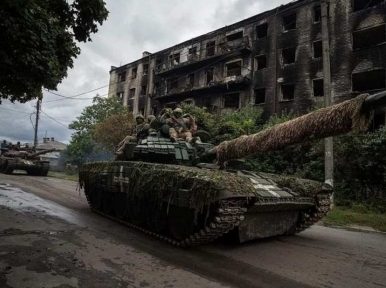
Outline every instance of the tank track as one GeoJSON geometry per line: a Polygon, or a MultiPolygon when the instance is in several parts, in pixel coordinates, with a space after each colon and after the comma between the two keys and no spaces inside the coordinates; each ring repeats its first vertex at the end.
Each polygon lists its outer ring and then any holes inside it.
{"type": "MultiPolygon", "coordinates": [[[[93,207],[87,193],[85,193],[88,204],[93,212],[149,235],[176,247],[183,248],[191,247],[205,244],[213,241],[237,227],[244,218],[243,214],[247,211],[246,205],[248,201],[244,200],[220,200],[220,208],[217,209],[217,215],[214,217],[214,221],[210,222],[205,228],[185,239],[181,241],[173,239],[169,237],[149,230],[140,226],[135,225],[129,222],[105,213],[93,207]]],[[[299,233],[311,227],[323,218],[329,212],[331,203],[330,198],[330,194],[326,193],[319,193],[315,198],[316,202],[316,206],[308,211],[304,212],[302,219],[298,223],[293,234],[299,233]]]]}
{"type": "Polygon", "coordinates": [[[217,209],[217,214],[209,224],[205,226],[205,228],[185,239],[181,241],[173,239],[169,237],[149,230],[140,226],[135,225],[129,222],[105,213],[97,209],[93,208],[86,193],[85,192],[89,206],[92,210],[92,211],[105,217],[142,232],[177,247],[183,248],[201,245],[211,242],[234,229],[244,218],[243,214],[247,211],[246,205],[248,201],[244,200],[220,200],[220,208],[217,209]]]}
{"type": "Polygon", "coordinates": [[[329,193],[320,193],[315,196],[316,203],[316,207],[312,208],[310,211],[304,212],[304,214],[301,220],[298,224],[296,228],[296,232],[294,233],[299,233],[314,225],[324,217],[325,217],[330,210],[331,201],[329,193]]]}

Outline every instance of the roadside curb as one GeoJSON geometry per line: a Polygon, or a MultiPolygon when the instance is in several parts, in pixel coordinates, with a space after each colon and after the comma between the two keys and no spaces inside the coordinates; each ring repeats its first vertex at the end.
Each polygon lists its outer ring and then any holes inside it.
{"type": "Polygon", "coordinates": [[[373,233],[380,234],[386,234],[386,232],[383,232],[375,229],[371,227],[355,225],[349,225],[347,226],[343,225],[339,225],[329,224],[321,221],[321,222],[316,225],[327,227],[330,228],[345,230],[355,232],[373,233]]]}

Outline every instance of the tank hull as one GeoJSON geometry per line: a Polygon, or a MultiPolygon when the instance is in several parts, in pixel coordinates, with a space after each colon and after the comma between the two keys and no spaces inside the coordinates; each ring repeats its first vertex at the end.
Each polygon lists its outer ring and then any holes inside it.
{"type": "Polygon", "coordinates": [[[28,175],[39,176],[47,176],[50,166],[49,161],[32,160],[28,160],[19,158],[4,157],[0,157],[0,172],[6,174],[12,174],[14,170],[21,170],[25,171],[28,175]]]}
{"type": "Polygon", "coordinates": [[[87,163],[80,169],[79,178],[90,207],[93,211],[159,238],[180,247],[202,245],[234,230],[240,242],[280,235],[290,235],[304,230],[320,220],[328,212],[331,190],[321,186],[304,192],[279,185],[273,181],[271,176],[258,174],[247,171],[224,171],[166,164],[159,164],[129,161],[116,161],[112,162],[87,163]]]}

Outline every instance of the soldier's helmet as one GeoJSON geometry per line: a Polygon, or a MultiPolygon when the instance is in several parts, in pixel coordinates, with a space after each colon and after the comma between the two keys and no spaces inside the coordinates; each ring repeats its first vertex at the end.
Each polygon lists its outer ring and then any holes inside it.
{"type": "Polygon", "coordinates": [[[182,114],[183,112],[181,108],[177,108],[173,110],[174,113],[178,113],[182,114]]]}
{"type": "Polygon", "coordinates": [[[140,119],[144,120],[144,116],[140,114],[139,113],[136,117],[136,119],[140,119]]]}
{"type": "Polygon", "coordinates": [[[151,123],[156,117],[153,115],[149,115],[147,118],[148,123],[151,123]]]}

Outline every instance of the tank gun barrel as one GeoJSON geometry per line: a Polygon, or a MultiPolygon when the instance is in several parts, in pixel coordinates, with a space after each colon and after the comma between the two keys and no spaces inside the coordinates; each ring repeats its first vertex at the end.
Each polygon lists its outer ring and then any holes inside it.
{"type": "Polygon", "coordinates": [[[372,118],[372,110],[386,106],[386,91],[373,95],[363,94],[353,99],[325,108],[320,109],[307,114],[269,128],[252,135],[244,135],[238,138],[221,143],[206,154],[215,153],[218,161],[220,165],[229,160],[242,158],[253,154],[279,150],[291,145],[298,144],[303,142],[346,134],[350,132],[363,130],[367,128],[372,118]]]}
{"type": "Polygon", "coordinates": [[[56,149],[55,148],[51,148],[53,149],[45,150],[33,153],[29,155],[28,154],[28,158],[32,158],[38,156],[48,153],[56,151],[56,149]]]}

